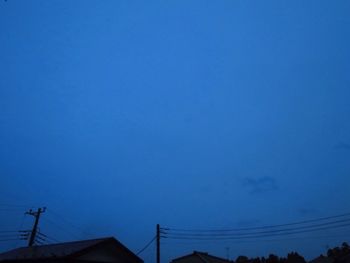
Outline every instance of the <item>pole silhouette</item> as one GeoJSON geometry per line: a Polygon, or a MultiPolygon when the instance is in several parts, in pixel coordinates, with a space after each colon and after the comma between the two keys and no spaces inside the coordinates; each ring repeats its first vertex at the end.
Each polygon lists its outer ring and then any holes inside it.
{"type": "Polygon", "coordinates": [[[156,231],[156,241],[157,253],[156,251],[157,255],[157,261],[155,262],[160,263],[160,226],[161,225],[157,224],[156,231]]]}
{"type": "Polygon", "coordinates": [[[41,213],[44,213],[46,209],[46,207],[42,208],[38,208],[38,210],[36,212],[31,209],[27,212],[25,213],[27,214],[35,217],[35,221],[31,233],[28,244],[29,248],[30,247],[34,245],[35,239],[37,232],[39,221],[41,213]]]}

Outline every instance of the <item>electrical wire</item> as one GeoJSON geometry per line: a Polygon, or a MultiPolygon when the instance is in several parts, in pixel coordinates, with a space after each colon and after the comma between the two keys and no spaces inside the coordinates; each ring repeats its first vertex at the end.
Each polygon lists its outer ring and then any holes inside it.
{"type": "Polygon", "coordinates": [[[46,217],[44,217],[46,218],[41,221],[44,222],[48,223],[53,226],[61,230],[65,233],[71,237],[75,238],[80,239],[80,237],[72,232],[67,230],[66,228],[59,224],[46,217]]]}
{"type": "Polygon", "coordinates": [[[141,250],[138,250],[140,251],[135,254],[138,255],[142,253],[144,251],[155,241],[156,237],[157,236],[153,237],[141,250]]]}
{"type": "MultiPolygon", "coordinates": [[[[0,241],[3,242],[12,241],[16,241],[14,247],[16,247],[19,241],[23,240],[28,238],[31,232],[31,230],[25,231],[27,230],[21,230],[23,225],[26,214],[27,213],[24,213],[19,226],[20,231],[8,230],[1,230],[0,233],[0,241]]],[[[44,245],[45,243],[50,242],[59,243],[60,241],[52,237],[46,235],[38,231],[36,236],[35,243],[40,245],[44,245]]],[[[28,206],[4,204],[0,204],[0,211],[5,211],[9,212],[22,210],[21,208],[25,207],[29,207],[28,206]]],[[[49,219],[48,220],[45,216],[44,222],[50,221],[49,222],[50,224],[61,229],[62,230],[67,233],[66,228],[62,227],[49,219]]],[[[71,232],[70,235],[72,234],[71,232]]]]}
{"type": "Polygon", "coordinates": [[[261,229],[276,228],[295,225],[305,224],[328,220],[333,219],[344,217],[349,217],[350,213],[345,213],[343,214],[313,219],[287,223],[283,224],[270,225],[254,227],[245,228],[241,228],[221,229],[188,229],[174,228],[170,228],[164,227],[166,228],[161,228],[161,230],[168,230],[180,232],[221,232],[240,231],[259,230],[261,229]]]}
{"type": "MultiPolygon", "coordinates": [[[[21,234],[22,232],[22,230],[21,230],[23,226],[24,222],[24,220],[27,214],[25,213],[24,213],[21,220],[19,227],[19,231],[17,231],[21,234]]],[[[13,247],[17,247],[17,246],[19,242],[19,240],[18,240],[15,242],[14,243],[13,247]]],[[[23,238],[25,237],[21,235],[21,239],[22,238],[23,238]]],[[[29,234],[28,235],[29,237],[29,234]]]]}
{"type": "Polygon", "coordinates": [[[56,242],[57,243],[58,243],[62,242],[54,238],[40,232],[36,233],[38,234],[40,238],[44,240],[47,239],[50,241],[56,242]]]}
{"type": "Polygon", "coordinates": [[[0,238],[17,238],[20,236],[18,235],[0,235],[0,238]]]}
{"type": "MultiPolygon", "coordinates": [[[[320,235],[312,236],[292,237],[288,238],[268,239],[258,239],[236,240],[230,240],[229,243],[252,243],[271,242],[280,242],[298,240],[303,239],[303,240],[307,239],[311,240],[316,239],[332,239],[347,238],[350,236],[347,234],[341,234],[339,235],[330,235],[318,236],[320,235]]],[[[208,240],[175,240],[170,240],[170,242],[162,242],[162,246],[171,245],[195,245],[212,244],[213,242],[214,241],[208,240]]],[[[214,242],[221,242],[227,243],[227,240],[218,240],[214,242]]]]}
{"type": "Polygon", "coordinates": [[[201,237],[188,235],[188,236],[184,235],[174,234],[164,234],[160,237],[164,238],[177,239],[198,240],[237,240],[255,238],[269,237],[280,236],[290,235],[304,233],[326,230],[339,228],[346,227],[350,226],[350,223],[346,224],[344,224],[328,227],[321,227],[312,229],[296,231],[292,231],[283,233],[268,234],[244,236],[230,235],[232,236],[216,236],[208,237],[210,236],[201,237]]]}
{"type": "MultiPolygon", "coordinates": [[[[239,233],[232,233],[231,231],[220,233],[206,233],[178,232],[173,232],[175,235],[182,236],[205,237],[228,236],[245,236],[263,234],[267,234],[280,233],[293,231],[300,230],[313,230],[311,229],[327,226],[334,226],[335,227],[341,223],[350,223],[350,218],[346,219],[329,222],[309,225],[290,228],[276,229],[261,231],[249,232],[235,231],[239,233]]],[[[168,233],[172,234],[172,232],[168,230],[164,230],[160,233],[164,234],[168,234],[168,233]]]]}
{"type": "Polygon", "coordinates": [[[67,220],[67,219],[51,209],[47,209],[48,212],[54,216],[60,218],[61,221],[65,222],[65,225],[69,226],[76,231],[83,234],[87,234],[89,236],[94,236],[93,234],[88,232],[84,229],[72,223],[71,220],[67,220]]]}
{"type": "Polygon", "coordinates": [[[350,212],[338,215],[318,218],[282,224],[263,226],[245,228],[217,229],[184,229],[164,227],[160,228],[161,237],[167,239],[206,241],[235,240],[239,241],[265,238],[283,236],[287,236],[320,231],[333,230],[341,228],[345,228],[350,226],[350,212]]]}
{"type": "Polygon", "coordinates": [[[5,242],[19,240],[18,238],[11,238],[7,239],[0,239],[0,242],[5,242]]]}
{"type": "Polygon", "coordinates": [[[59,243],[63,242],[61,241],[49,236],[46,236],[46,238],[47,238],[49,242],[59,243]]]}

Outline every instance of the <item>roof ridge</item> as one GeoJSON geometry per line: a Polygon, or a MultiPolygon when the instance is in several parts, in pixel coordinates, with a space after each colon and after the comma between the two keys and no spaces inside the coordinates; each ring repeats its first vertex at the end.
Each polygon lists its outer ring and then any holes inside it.
{"type": "MultiPolygon", "coordinates": [[[[32,246],[33,248],[38,247],[43,247],[59,245],[64,244],[71,244],[76,243],[87,242],[103,240],[114,239],[114,237],[110,236],[111,237],[100,238],[90,239],[78,240],[65,242],[61,242],[49,244],[37,245],[32,246]]],[[[28,248],[28,246],[25,246],[16,248],[14,249],[28,248]]]]}
{"type": "MultiPolygon", "coordinates": [[[[118,242],[114,237],[108,237],[104,238],[100,238],[85,240],[66,242],[35,246],[27,247],[29,246],[24,247],[20,247],[16,248],[0,253],[0,261],[9,257],[14,257],[10,255],[15,255],[15,257],[30,257],[34,255],[39,255],[39,253],[41,257],[47,257],[66,256],[70,255],[76,252],[76,249],[81,250],[85,249],[85,248],[108,242],[114,241],[118,242]],[[57,255],[56,252],[52,253],[51,251],[60,251],[57,255]]],[[[119,243],[123,246],[120,242],[119,243]]]]}
{"type": "Polygon", "coordinates": [[[213,255],[206,252],[198,252],[201,253],[203,255],[204,255],[211,258],[217,259],[222,261],[231,262],[229,261],[231,260],[227,259],[213,255]]]}
{"type": "MultiPolygon", "coordinates": [[[[201,253],[195,252],[195,253],[200,259],[206,263],[208,263],[210,262],[206,259],[205,258],[204,256],[203,258],[203,253],[201,253]]],[[[204,254],[204,255],[208,255],[208,253],[204,254]]]]}

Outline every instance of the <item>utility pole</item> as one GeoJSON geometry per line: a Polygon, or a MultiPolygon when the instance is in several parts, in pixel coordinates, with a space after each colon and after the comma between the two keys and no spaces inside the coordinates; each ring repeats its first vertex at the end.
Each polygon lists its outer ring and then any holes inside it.
{"type": "Polygon", "coordinates": [[[160,226],[161,225],[157,224],[156,231],[156,239],[157,255],[157,263],[160,263],[160,226]]]}
{"type": "Polygon", "coordinates": [[[229,262],[230,254],[230,247],[226,247],[226,253],[227,259],[229,262]]]}
{"type": "Polygon", "coordinates": [[[44,213],[46,209],[46,207],[42,207],[44,208],[38,208],[38,210],[36,212],[31,209],[28,212],[24,213],[35,217],[35,221],[31,233],[28,244],[29,247],[34,245],[32,244],[34,244],[37,231],[39,221],[41,213],[44,213]]]}

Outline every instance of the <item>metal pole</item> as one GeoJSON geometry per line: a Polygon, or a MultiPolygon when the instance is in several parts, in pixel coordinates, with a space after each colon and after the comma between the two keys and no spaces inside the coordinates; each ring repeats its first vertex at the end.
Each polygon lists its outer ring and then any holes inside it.
{"type": "Polygon", "coordinates": [[[156,238],[157,254],[157,263],[160,263],[160,226],[161,225],[157,224],[156,233],[156,238]]]}

